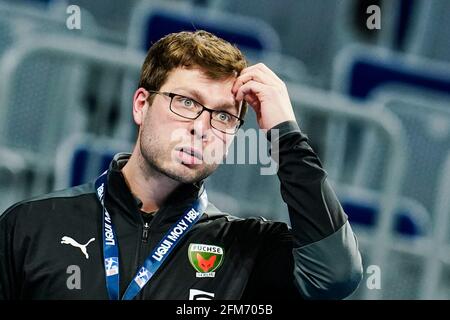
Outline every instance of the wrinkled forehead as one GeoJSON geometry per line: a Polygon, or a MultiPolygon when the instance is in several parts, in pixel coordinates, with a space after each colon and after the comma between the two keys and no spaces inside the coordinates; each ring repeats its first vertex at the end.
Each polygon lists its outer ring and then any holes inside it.
{"type": "Polygon", "coordinates": [[[198,68],[176,68],[170,71],[166,80],[159,90],[164,91],[168,91],[187,96],[194,99],[208,107],[215,109],[219,107],[229,109],[235,111],[234,113],[240,111],[241,103],[235,100],[234,95],[231,90],[236,79],[235,76],[219,79],[213,79],[206,74],[202,69],[198,68]]]}

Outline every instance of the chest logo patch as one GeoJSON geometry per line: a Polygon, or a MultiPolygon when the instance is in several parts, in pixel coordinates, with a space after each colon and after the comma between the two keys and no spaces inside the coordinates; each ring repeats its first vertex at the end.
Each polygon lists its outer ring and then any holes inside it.
{"type": "Polygon", "coordinates": [[[89,255],[87,251],[87,247],[91,242],[95,241],[95,238],[91,238],[86,244],[81,244],[76,241],[72,238],[67,236],[63,236],[61,240],[61,244],[67,244],[80,249],[83,254],[85,255],[86,259],[89,259],[89,255]]]}
{"type": "Polygon", "coordinates": [[[212,245],[200,244],[191,243],[189,246],[188,251],[189,260],[191,264],[197,272],[195,276],[199,278],[210,277],[215,277],[215,272],[221,265],[223,261],[224,251],[221,247],[212,245]]]}

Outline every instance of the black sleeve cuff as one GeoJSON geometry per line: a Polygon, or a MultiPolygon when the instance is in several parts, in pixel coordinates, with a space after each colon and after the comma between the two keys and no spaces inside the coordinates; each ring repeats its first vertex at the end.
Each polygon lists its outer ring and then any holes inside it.
{"type": "Polygon", "coordinates": [[[278,130],[278,139],[288,134],[295,132],[301,132],[297,122],[292,120],[288,121],[286,121],[279,124],[273,127],[267,131],[267,137],[268,141],[271,141],[273,133],[272,130],[278,130]]]}

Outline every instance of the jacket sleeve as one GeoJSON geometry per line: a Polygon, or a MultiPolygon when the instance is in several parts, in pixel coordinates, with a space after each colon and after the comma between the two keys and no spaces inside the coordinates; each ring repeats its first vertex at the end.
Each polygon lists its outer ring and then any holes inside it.
{"type": "Polygon", "coordinates": [[[12,239],[13,230],[11,227],[11,216],[10,211],[12,210],[8,210],[0,216],[0,300],[7,300],[16,299],[17,297],[16,290],[17,292],[17,287],[15,278],[14,265],[12,250],[12,239]]]}
{"type": "Polygon", "coordinates": [[[327,180],[327,175],[319,159],[308,143],[308,139],[300,130],[296,122],[292,121],[287,121],[276,126],[268,132],[268,138],[271,143],[271,155],[279,165],[277,173],[280,181],[282,198],[287,203],[292,229],[293,241],[294,281],[304,299],[341,299],[347,297],[357,288],[362,277],[362,263],[357,241],[345,214],[336,196],[327,180]]]}

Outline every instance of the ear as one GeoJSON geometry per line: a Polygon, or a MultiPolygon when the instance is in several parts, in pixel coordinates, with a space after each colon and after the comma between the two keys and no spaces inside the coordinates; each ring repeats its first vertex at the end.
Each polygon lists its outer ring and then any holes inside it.
{"type": "Polygon", "coordinates": [[[141,126],[144,121],[149,105],[148,101],[149,93],[145,88],[139,87],[134,94],[133,99],[133,116],[135,123],[139,126],[141,126]]]}

